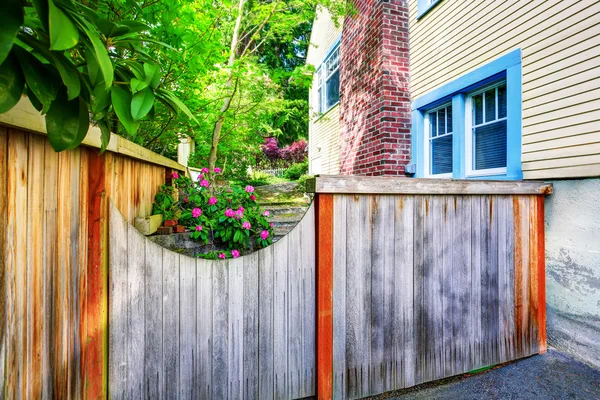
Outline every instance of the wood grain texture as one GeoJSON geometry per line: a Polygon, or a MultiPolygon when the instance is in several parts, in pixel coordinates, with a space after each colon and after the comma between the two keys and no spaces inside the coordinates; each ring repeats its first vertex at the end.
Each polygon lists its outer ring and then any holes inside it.
{"type": "MultiPolygon", "coordinates": [[[[5,388],[7,381],[7,372],[6,368],[7,364],[8,338],[8,323],[9,289],[8,285],[9,279],[8,271],[6,242],[7,236],[7,224],[0,224],[0,387],[5,388]]],[[[8,129],[0,125],[0,182],[3,182],[0,186],[0,219],[7,222],[8,180],[7,172],[8,170],[8,129]]]]}
{"type": "Polygon", "coordinates": [[[543,287],[539,237],[543,224],[543,213],[538,209],[541,195],[425,195],[335,194],[334,199],[334,277],[333,304],[334,398],[359,398],[463,373],[537,353],[541,350],[542,320],[545,316],[541,292],[543,287]]]}

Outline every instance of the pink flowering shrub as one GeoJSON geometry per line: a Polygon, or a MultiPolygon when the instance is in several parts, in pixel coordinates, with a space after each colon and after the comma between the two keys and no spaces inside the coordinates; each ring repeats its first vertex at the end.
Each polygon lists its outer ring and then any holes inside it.
{"type": "Polygon", "coordinates": [[[204,258],[235,258],[252,249],[265,247],[272,243],[273,228],[268,219],[270,213],[260,208],[252,185],[245,188],[213,185],[214,180],[211,172],[206,172],[201,182],[192,182],[188,177],[178,177],[173,180],[174,185],[179,192],[179,199],[188,199],[173,202],[172,206],[179,216],[179,223],[185,226],[191,231],[190,237],[214,248],[207,253],[197,255],[204,258]]]}
{"type": "Polygon", "coordinates": [[[265,138],[265,143],[261,147],[261,152],[262,154],[257,157],[257,163],[262,164],[266,163],[268,167],[288,167],[293,164],[305,162],[308,154],[307,142],[304,140],[299,140],[286,147],[279,148],[278,141],[275,137],[265,138]]]}

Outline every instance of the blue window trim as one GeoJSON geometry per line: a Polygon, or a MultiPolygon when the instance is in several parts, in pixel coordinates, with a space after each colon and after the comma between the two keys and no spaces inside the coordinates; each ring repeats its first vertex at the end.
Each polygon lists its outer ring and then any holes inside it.
{"type": "Polygon", "coordinates": [[[412,115],[412,161],[417,167],[416,177],[427,177],[424,161],[425,142],[424,131],[425,113],[440,104],[451,101],[453,108],[453,179],[471,179],[518,180],[522,179],[521,155],[522,137],[522,83],[521,50],[517,49],[416,99],[411,103],[412,115]],[[510,100],[507,105],[507,166],[506,175],[482,176],[466,177],[466,147],[465,143],[466,133],[465,119],[466,101],[468,93],[500,79],[505,79],[507,84],[507,96],[510,100]]]}
{"type": "Polygon", "coordinates": [[[418,8],[417,15],[416,19],[419,20],[420,19],[438,4],[441,0],[434,0],[431,4],[427,5],[427,0],[418,0],[418,8]]]}
{"type": "MultiPolygon", "coordinates": [[[[342,34],[340,34],[332,44],[329,48],[325,55],[322,59],[318,67],[315,72],[315,75],[319,75],[321,70],[327,61],[334,51],[340,47],[342,34]]],[[[315,121],[320,119],[332,109],[339,104],[339,100],[333,104],[328,108],[320,113],[320,114],[315,121]]],[[[341,63],[341,58],[340,61],[341,63]]]]}

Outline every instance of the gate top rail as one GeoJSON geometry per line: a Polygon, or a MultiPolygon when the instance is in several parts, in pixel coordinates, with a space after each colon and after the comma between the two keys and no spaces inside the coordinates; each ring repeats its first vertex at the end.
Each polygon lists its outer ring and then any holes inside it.
{"type": "Polygon", "coordinates": [[[491,194],[500,195],[546,195],[552,193],[553,188],[551,183],[535,181],[463,180],[395,177],[348,176],[322,175],[306,180],[306,191],[310,193],[355,194],[427,194],[484,195],[491,194]]]}

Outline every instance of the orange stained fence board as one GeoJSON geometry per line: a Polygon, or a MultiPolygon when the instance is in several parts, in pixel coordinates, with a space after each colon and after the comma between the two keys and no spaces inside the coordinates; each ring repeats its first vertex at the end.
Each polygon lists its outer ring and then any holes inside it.
{"type": "Polygon", "coordinates": [[[317,338],[317,398],[321,400],[328,400],[332,398],[333,392],[333,195],[327,194],[317,194],[316,203],[317,244],[316,242],[317,254],[317,338]]]}
{"type": "Polygon", "coordinates": [[[544,201],[544,196],[537,196],[537,243],[538,249],[537,249],[538,299],[538,327],[539,331],[538,335],[539,339],[539,353],[545,353],[547,349],[546,320],[546,300],[545,277],[545,248],[544,201]]]}
{"type": "Polygon", "coordinates": [[[105,186],[105,155],[100,155],[96,149],[89,149],[89,167],[88,172],[89,180],[88,203],[88,244],[87,285],[84,315],[86,329],[81,331],[85,335],[82,339],[83,349],[83,363],[84,389],[85,397],[89,399],[105,398],[107,383],[107,312],[108,308],[107,287],[108,278],[107,273],[106,237],[105,222],[107,214],[107,206],[105,186]]]}

